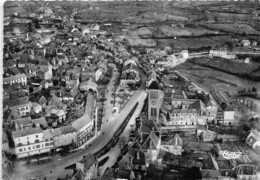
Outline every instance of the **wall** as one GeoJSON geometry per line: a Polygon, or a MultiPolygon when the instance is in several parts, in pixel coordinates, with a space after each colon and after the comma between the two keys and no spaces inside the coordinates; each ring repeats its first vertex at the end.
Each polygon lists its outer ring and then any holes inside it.
{"type": "Polygon", "coordinates": [[[64,146],[72,144],[73,142],[76,143],[77,141],[77,132],[75,132],[73,133],[64,134],[57,136],[56,135],[53,139],[55,148],[62,146],[64,146]]]}

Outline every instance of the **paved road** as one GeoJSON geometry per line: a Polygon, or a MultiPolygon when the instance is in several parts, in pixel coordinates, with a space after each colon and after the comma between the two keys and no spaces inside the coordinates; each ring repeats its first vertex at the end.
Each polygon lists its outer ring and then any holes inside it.
{"type": "Polygon", "coordinates": [[[141,72],[142,82],[140,88],[136,92],[129,100],[128,102],[117,116],[108,121],[106,125],[102,130],[106,133],[97,137],[93,142],[91,146],[86,149],[77,151],[72,154],[62,158],[56,160],[52,160],[51,162],[44,165],[40,165],[31,169],[25,166],[20,166],[19,168],[15,168],[14,175],[14,179],[18,180],[21,179],[31,177],[47,177],[48,180],[53,180],[57,179],[60,175],[64,175],[66,173],[64,168],[74,163],[75,163],[83,157],[83,155],[90,153],[94,154],[97,151],[101,149],[104,145],[108,143],[129,113],[135,105],[137,101],[145,99],[142,97],[146,95],[145,89],[146,81],[147,77],[141,72]]]}

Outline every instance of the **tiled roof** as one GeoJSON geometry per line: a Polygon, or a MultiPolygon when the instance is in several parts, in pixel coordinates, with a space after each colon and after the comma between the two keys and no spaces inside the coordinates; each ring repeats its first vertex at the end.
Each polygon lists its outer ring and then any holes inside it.
{"type": "Polygon", "coordinates": [[[32,121],[35,125],[38,124],[42,125],[44,128],[47,128],[48,126],[46,119],[44,117],[40,117],[42,118],[34,119],[32,121]]]}
{"type": "Polygon", "coordinates": [[[43,132],[43,130],[41,128],[37,127],[36,128],[24,129],[16,131],[13,131],[12,134],[14,138],[17,138],[26,136],[34,134],[39,134],[43,132]]]}
{"type": "Polygon", "coordinates": [[[76,129],[79,130],[87,124],[91,122],[92,120],[88,114],[84,114],[83,116],[76,120],[72,122],[72,126],[76,129]]]}
{"type": "Polygon", "coordinates": [[[152,120],[144,119],[141,123],[140,131],[144,133],[148,133],[148,134],[153,130],[151,129],[155,128],[155,125],[153,121],[152,120]]]}
{"type": "Polygon", "coordinates": [[[27,118],[23,118],[14,120],[14,121],[17,125],[19,130],[20,128],[21,130],[22,126],[27,126],[25,125],[31,124],[31,117],[25,117],[27,118]]]}
{"type": "Polygon", "coordinates": [[[3,114],[3,119],[5,120],[9,118],[11,119],[9,120],[13,120],[21,118],[21,116],[19,112],[16,108],[12,109],[7,109],[3,114]]]}
{"type": "Polygon", "coordinates": [[[10,108],[21,105],[25,105],[29,103],[29,100],[27,96],[23,97],[22,97],[14,99],[8,101],[7,103],[10,108]]]}
{"type": "Polygon", "coordinates": [[[27,79],[26,75],[24,74],[17,74],[17,75],[4,78],[3,79],[4,82],[9,82],[14,80],[14,81],[18,79],[24,78],[27,79]]]}
{"type": "Polygon", "coordinates": [[[90,153],[85,156],[87,157],[85,157],[79,162],[84,163],[84,168],[85,172],[89,170],[89,169],[93,164],[97,162],[96,158],[91,154],[90,153]]]}
{"type": "Polygon", "coordinates": [[[169,145],[182,146],[183,145],[183,141],[177,133],[176,133],[173,139],[167,142],[166,144],[169,145]]]}
{"type": "Polygon", "coordinates": [[[66,134],[76,132],[78,131],[73,127],[70,125],[66,125],[68,126],[64,126],[60,127],[60,130],[62,134],[66,134]]]}

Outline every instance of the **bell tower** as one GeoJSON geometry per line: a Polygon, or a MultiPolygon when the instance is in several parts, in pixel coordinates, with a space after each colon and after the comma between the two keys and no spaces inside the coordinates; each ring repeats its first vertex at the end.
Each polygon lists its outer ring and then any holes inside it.
{"type": "Polygon", "coordinates": [[[148,96],[148,119],[152,120],[156,120],[157,123],[159,123],[159,116],[162,100],[162,92],[159,87],[159,85],[157,81],[152,81],[147,90],[148,96]]]}

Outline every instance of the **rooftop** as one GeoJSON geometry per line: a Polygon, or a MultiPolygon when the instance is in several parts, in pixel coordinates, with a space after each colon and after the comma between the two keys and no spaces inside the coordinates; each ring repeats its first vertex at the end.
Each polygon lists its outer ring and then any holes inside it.
{"type": "Polygon", "coordinates": [[[36,128],[24,129],[16,131],[13,131],[12,134],[13,137],[16,138],[22,137],[34,134],[38,134],[43,133],[43,130],[41,128],[37,127],[36,128]]]}

